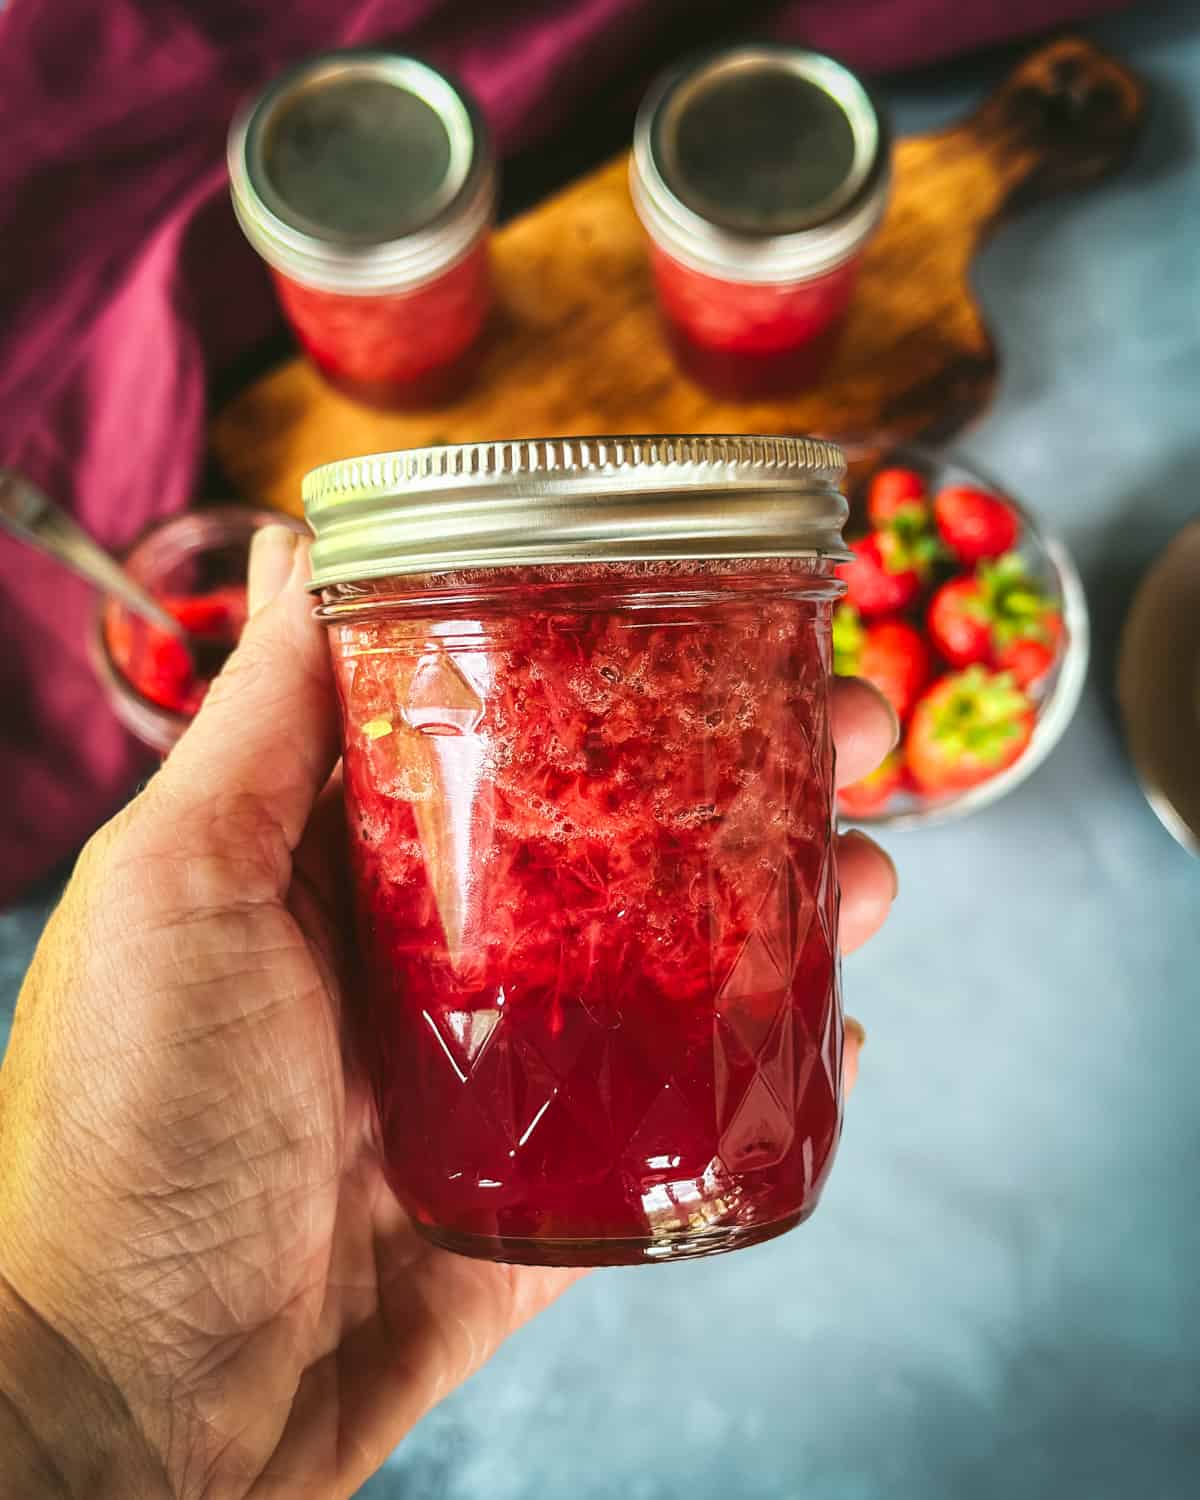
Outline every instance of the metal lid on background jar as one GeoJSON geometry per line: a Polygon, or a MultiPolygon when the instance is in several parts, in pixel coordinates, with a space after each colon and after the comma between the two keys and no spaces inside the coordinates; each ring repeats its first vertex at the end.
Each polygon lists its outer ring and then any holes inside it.
{"type": "Polygon", "coordinates": [[[309,472],[303,483],[304,511],[316,537],[312,553],[312,588],[415,573],[573,562],[818,556],[847,559],[841,533],[848,509],[839,487],[845,475],[845,455],[833,444],[806,437],[686,436],[621,436],[491,442],[385,453],[328,464],[309,472]]]}
{"type": "Polygon", "coordinates": [[[820,53],[773,45],[746,45],[694,61],[661,77],[644,100],[636,122],[631,177],[634,204],[648,232],[667,254],[696,269],[720,278],[745,282],[774,282],[807,278],[829,271],[855,253],[877,225],[886,205],[890,171],[890,137],[887,124],[865,86],[849,69],[820,53]]]}
{"type": "Polygon", "coordinates": [[[336,292],[363,293],[405,289],[437,274],[465,254],[491,220],[495,193],[495,168],[486,126],[475,102],[439,72],[414,58],[380,51],[344,50],[317,56],[278,77],[234,119],[228,139],[228,162],[234,209],[247,238],[270,266],[306,285],[336,292]]]}

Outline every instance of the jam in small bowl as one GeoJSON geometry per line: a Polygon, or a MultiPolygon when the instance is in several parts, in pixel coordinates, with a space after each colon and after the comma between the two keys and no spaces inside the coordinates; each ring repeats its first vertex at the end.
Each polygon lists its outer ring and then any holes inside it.
{"type": "Polygon", "coordinates": [[[239,639],[247,615],[246,576],[250,541],[255,531],[265,524],[286,524],[302,530],[300,523],[278,514],[235,504],[190,511],[152,527],[123,560],[128,573],[146,587],[187,632],[188,643],[139,617],[112,596],[100,600],[92,640],[92,658],[111,705],[120,721],[149,748],[165,753],[174,745],[200,706],[212,680],[239,639]]]}

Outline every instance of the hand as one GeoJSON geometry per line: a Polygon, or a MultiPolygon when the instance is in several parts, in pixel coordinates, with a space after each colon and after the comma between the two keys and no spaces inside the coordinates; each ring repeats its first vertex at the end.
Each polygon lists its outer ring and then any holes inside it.
{"type": "MultiPolygon", "coordinates": [[[[147,788],[90,842],[43,938],[20,998],[0,1086],[0,1471],[28,1475],[23,1495],[164,1496],[227,1500],[347,1496],[381,1464],[404,1432],[578,1274],[475,1262],[431,1247],[418,1236],[385,1185],[371,1143],[365,1087],[343,1064],[340,1034],[339,792],[329,784],[337,756],[335,704],[324,639],[304,590],[308,549],[281,527],[257,537],[251,567],[251,623],[197,719],[147,788]]],[[[893,867],[870,841],[854,833],[841,839],[843,946],[854,948],[879,926],[895,893],[893,867]]],[[[890,712],[870,687],[839,681],[833,714],[842,778],[854,781],[880,761],[895,736],[890,712]]],[[[855,1078],[861,1030],[847,1027],[846,1080],[855,1078]]]]}

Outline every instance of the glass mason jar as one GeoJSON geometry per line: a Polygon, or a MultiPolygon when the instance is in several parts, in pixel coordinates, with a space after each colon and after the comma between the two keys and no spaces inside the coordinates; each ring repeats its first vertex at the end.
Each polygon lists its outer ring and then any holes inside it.
{"type": "Polygon", "coordinates": [[[281,514],[235,504],[208,507],[172,517],[148,530],[124,558],[125,570],[152,593],[198,640],[198,655],[194,658],[179,640],[128,610],[119,600],[107,596],[100,599],[90,644],[93,664],[114,713],[135,736],[152,749],[165,753],[172,748],[198,709],[211,680],[237,642],[246,618],[246,581],[249,547],[254,531],[266,524],[286,524],[302,530],[301,523],[281,514]]]}
{"type": "Polygon", "coordinates": [[[631,166],[633,201],[649,237],[652,270],[664,322],[681,368],[716,394],[745,398],[786,393],[815,382],[830,359],[850,304],[864,251],[886,207],[891,172],[888,126],[864,85],[846,67],[820,54],[794,48],[755,44],[723,51],[665,74],[654,86],[639,109],[631,166]]]}
{"type": "Polygon", "coordinates": [[[365,988],[351,998],[351,1028],[372,1081],[383,1161],[391,1186],[427,1238],[459,1252],[495,1260],[558,1265],[623,1264],[724,1251],[782,1233],[813,1211],[840,1135],[842,1048],[829,718],[830,622],[844,515],[840,450],[805,438],[586,438],[429,449],[327,465],[305,480],[314,567],[341,702],[346,801],[365,988]]]}
{"type": "Polygon", "coordinates": [[[300,343],[329,382],[357,399],[385,407],[424,406],[450,398],[467,382],[491,303],[489,240],[496,189],[496,171],[486,126],[470,95],[426,64],[395,53],[354,50],[323,54],[280,76],[232,122],[227,157],[234,208],[245,234],[270,268],[282,306],[300,343]]]}

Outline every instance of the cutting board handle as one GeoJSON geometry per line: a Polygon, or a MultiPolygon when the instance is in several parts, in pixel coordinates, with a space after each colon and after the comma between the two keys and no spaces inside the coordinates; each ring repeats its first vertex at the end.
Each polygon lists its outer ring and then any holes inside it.
{"type": "Polygon", "coordinates": [[[996,198],[983,217],[994,219],[1036,198],[1086,186],[1119,166],[1133,149],[1144,112],[1144,87],[1133,73],[1093,44],[1079,37],[1065,37],[1048,43],[1023,60],[978,111],[949,133],[967,136],[967,144],[991,166],[995,180],[986,186],[996,198]]]}

